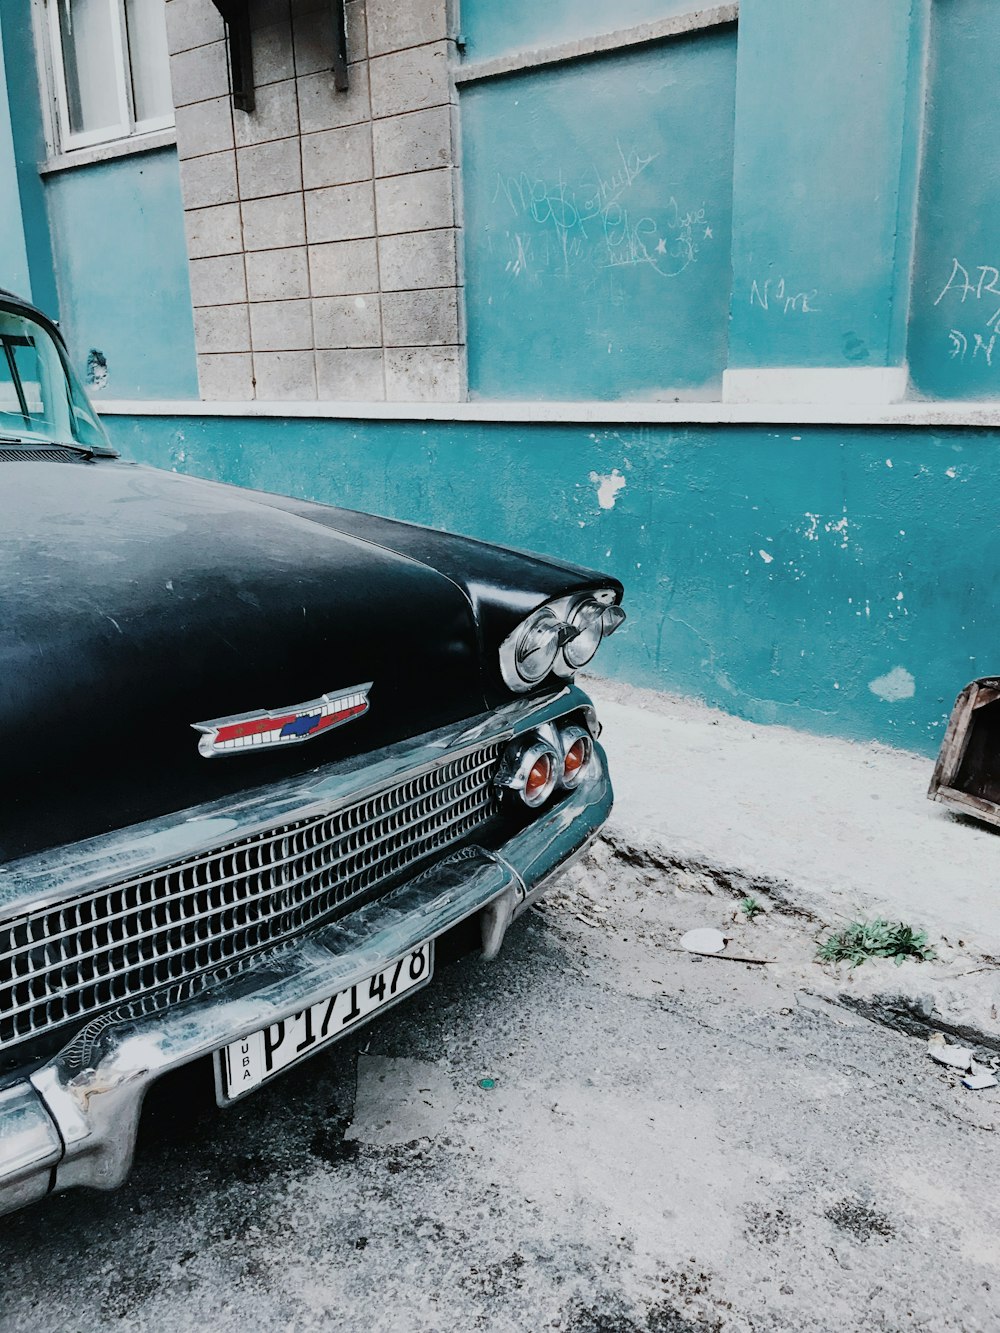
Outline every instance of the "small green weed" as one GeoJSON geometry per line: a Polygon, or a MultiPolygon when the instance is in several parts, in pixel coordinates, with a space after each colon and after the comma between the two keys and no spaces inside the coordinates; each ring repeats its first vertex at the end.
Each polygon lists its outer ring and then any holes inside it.
{"type": "Polygon", "coordinates": [[[745,916],[747,920],[752,922],[759,915],[765,911],[763,904],[753,897],[748,895],[744,897],[739,901],[738,906],[745,916]]]}
{"type": "Polygon", "coordinates": [[[934,960],[935,954],[934,947],[928,943],[926,931],[916,930],[903,922],[891,922],[881,918],[871,921],[855,921],[831,935],[818,946],[817,958],[824,962],[846,962],[856,967],[869,958],[891,958],[898,964],[910,957],[923,961],[934,960]]]}

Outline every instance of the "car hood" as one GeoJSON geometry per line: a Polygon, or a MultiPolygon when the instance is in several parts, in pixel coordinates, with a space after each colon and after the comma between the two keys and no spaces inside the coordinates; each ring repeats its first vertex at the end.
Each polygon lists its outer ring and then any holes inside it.
{"type": "Polygon", "coordinates": [[[18,462],[3,467],[0,585],[0,751],[0,856],[12,857],[247,789],[483,711],[484,697],[476,619],[470,599],[455,581],[422,561],[267,503],[264,497],[147,468],[112,462],[74,466],[18,462]],[[196,723],[261,710],[290,708],[370,682],[368,711],[302,744],[206,759],[199,753],[196,723]]]}

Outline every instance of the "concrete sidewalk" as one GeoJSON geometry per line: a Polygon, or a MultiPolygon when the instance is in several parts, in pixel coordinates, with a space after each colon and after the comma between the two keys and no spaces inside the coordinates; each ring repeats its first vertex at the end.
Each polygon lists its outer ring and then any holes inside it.
{"type": "Polygon", "coordinates": [[[827,923],[877,914],[900,919],[986,951],[1000,953],[1000,835],[925,798],[933,762],[913,754],[747,723],[687,700],[595,680],[587,682],[605,729],[601,740],[608,752],[616,794],[611,830],[619,839],[660,853],[665,859],[756,885],[760,890],[827,923]]]}
{"type": "Polygon", "coordinates": [[[885,998],[947,1030],[962,1030],[1000,1049],[1000,834],[927,800],[932,761],[874,744],[858,744],[744,722],[693,702],[597,679],[585,682],[597,705],[617,798],[607,838],[619,853],[634,854],[685,874],[692,872],[737,893],[752,892],[827,927],[879,915],[925,929],[940,955],[936,964],[866,965],[839,979],[853,997],[885,998]]]}

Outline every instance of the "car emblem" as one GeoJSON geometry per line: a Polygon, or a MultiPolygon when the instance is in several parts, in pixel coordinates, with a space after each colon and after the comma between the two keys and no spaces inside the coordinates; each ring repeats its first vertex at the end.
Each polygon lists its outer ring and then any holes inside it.
{"type": "Polygon", "coordinates": [[[372,681],[323,696],[314,701],[271,711],[260,711],[192,724],[194,729],[202,733],[197,747],[203,757],[212,758],[253,750],[291,745],[312,739],[334,728],[351,721],[367,712],[369,707],[368,693],[372,687],[372,681]]]}

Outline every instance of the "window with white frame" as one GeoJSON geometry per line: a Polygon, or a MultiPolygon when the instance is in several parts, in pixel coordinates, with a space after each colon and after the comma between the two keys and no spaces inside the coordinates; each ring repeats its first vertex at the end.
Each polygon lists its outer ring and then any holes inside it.
{"type": "Polygon", "coordinates": [[[164,0],[47,0],[50,51],[58,125],[59,148],[68,151],[169,127],[174,121],[170,84],[164,0]]]}

